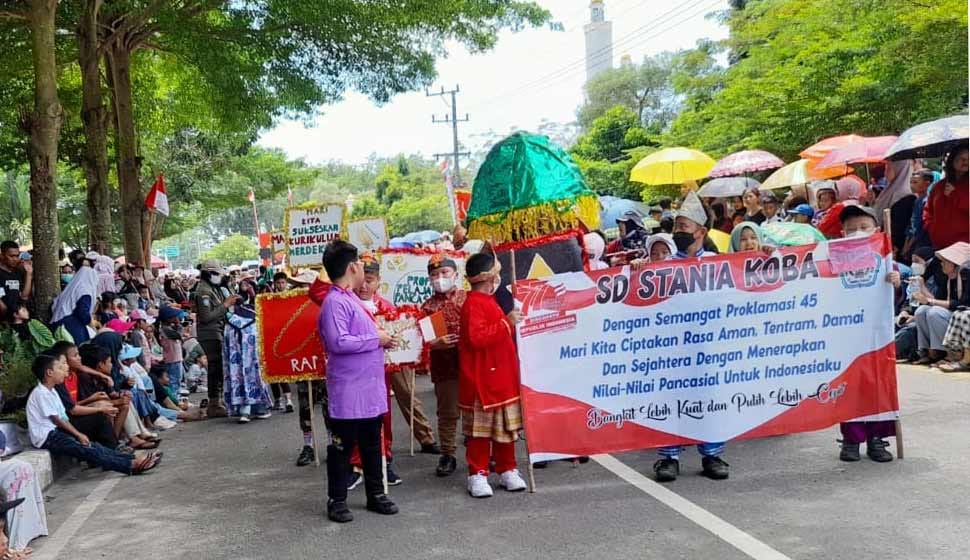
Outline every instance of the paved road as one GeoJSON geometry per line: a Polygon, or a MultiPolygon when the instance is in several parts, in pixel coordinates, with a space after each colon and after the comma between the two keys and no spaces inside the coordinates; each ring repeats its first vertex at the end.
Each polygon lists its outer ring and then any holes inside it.
{"type": "MultiPolygon", "coordinates": [[[[867,460],[852,465],[837,461],[837,429],[730,444],[726,458],[732,468],[730,480],[714,482],[693,474],[701,468],[693,450],[683,458],[684,474],[676,483],[661,487],[636,473],[649,474],[654,457],[650,452],[621,454],[577,467],[562,462],[537,472],[539,491],[533,495],[498,492],[491,500],[472,500],[463,490],[464,477],[434,478],[435,456],[408,457],[404,422],[396,415],[396,467],[406,482],[392,491],[403,512],[390,519],[363,511],[364,492],[355,490],[349,503],[358,518],[349,525],[336,526],[325,519],[325,481],[323,468],[293,466],[301,442],[296,416],[283,414],[244,427],[221,421],[183,425],[167,435],[163,467],[149,476],[129,477],[87,470],[61,480],[47,491],[51,536],[34,542],[37,558],[155,560],[166,557],[218,560],[341,558],[460,558],[465,559],[580,558],[592,555],[631,558],[818,558],[965,558],[970,520],[970,484],[967,473],[970,426],[970,376],[947,375],[920,368],[902,368],[899,375],[907,458],[880,466],[867,460]]],[[[419,394],[432,411],[434,405],[430,385],[425,379],[419,394]]]]}

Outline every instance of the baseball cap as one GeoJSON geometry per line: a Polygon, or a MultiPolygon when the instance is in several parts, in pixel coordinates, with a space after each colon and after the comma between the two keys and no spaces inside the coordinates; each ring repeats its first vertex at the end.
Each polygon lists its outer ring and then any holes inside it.
{"type": "Polygon", "coordinates": [[[804,203],[798,205],[793,209],[791,211],[792,214],[799,214],[810,218],[814,217],[815,210],[808,204],[804,203]]]}
{"type": "Polygon", "coordinates": [[[202,265],[201,270],[212,272],[223,273],[223,269],[221,265],[218,260],[210,259],[203,262],[202,265]]]}
{"type": "Polygon", "coordinates": [[[132,321],[144,320],[150,325],[155,323],[156,319],[148,314],[145,310],[137,309],[130,312],[129,319],[132,321]]]}
{"type": "Polygon", "coordinates": [[[875,210],[871,207],[856,205],[852,204],[852,205],[847,204],[839,213],[839,220],[843,223],[849,218],[857,216],[869,216],[878,223],[878,216],[875,210]]]}
{"type": "Polygon", "coordinates": [[[125,321],[117,318],[109,321],[105,326],[109,329],[114,331],[120,334],[126,334],[134,327],[135,323],[131,321],[125,321]]]}
{"type": "Polygon", "coordinates": [[[130,345],[131,344],[123,344],[122,348],[119,354],[119,360],[125,360],[137,358],[142,352],[142,348],[130,345]]]}
{"type": "Polygon", "coordinates": [[[159,309],[158,318],[161,321],[168,321],[174,318],[184,318],[187,314],[180,309],[176,308],[172,306],[166,306],[159,309]]]}

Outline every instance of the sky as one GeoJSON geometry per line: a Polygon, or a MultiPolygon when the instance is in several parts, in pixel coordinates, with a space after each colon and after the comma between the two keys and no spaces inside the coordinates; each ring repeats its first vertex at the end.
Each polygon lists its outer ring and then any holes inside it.
{"type": "MultiPolygon", "coordinates": [[[[582,87],[585,81],[585,45],[583,26],[589,19],[589,0],[538,0],[566,30],[557,32],[547,27],[502,33],[494,50],[472,55],[459,44],[449,44],[449,55],[437,61],[438,78],[431,90],[461,88],[457,100],[459,119],[468,114],[470,122],[458,124],[461,141],[476,149],[474,136],[491,130],[503,134],[516,129],[534,130],[542,120],[560,123],[572,123],[583,98],[582,87]]],[[[424,91],[398,95],[385,105],[377,106],[361,94],[349,91],[341,102],[324,108],[309,126],[300,121],[284,120],[260,136],[259,145],[280,148],[292,159],[301,158],[312,164],[334,161],[356,164],[365,162],[371,155],[394,156],[400,153],[430,155],[452,150],[451,124],[432,124],[432,114],[440,118],[450,113],[450,97],[427,97],[424,91]]],[[[702,38],[720,39],[727,36],[727,29],[704,15],[727,8],[727,0],[605,0],[606,19],[613,22],[614,67],[625,53],[635,62],[662,51],[692,48],[702,38]]]]}

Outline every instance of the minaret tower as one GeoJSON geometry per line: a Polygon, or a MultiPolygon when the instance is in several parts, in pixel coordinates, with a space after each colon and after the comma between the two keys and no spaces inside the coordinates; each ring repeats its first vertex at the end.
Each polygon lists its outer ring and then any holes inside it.
{"type": "Polygon", "coordinates": [[[601,72],[612,67],[612,23],[605,20],[605,9],[603,0],[591,0],[590,9],[591,14],[590,23],[584,26],[586,54],[586,76],[587,82],[601,72]]]}

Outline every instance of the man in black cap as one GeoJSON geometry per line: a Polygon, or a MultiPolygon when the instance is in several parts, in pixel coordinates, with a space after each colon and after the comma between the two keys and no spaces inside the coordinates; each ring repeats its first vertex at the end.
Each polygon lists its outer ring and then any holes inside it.
{"type": "Polygon", "coordinates": [[[459,414],[458,399],[459,359],[457,346],[461,313],[467,294],[459,285],[456,262],[442,253],[431,256],[427,267],[434,293],[422,306],[422,312],[429,316],[441,312],[447,332],[431,342],[430,363],[431,380],[434,384],[437,407],[437,425],[441,453],[436,470],[436,476],[443,477],[454,474],[457,464],[456,455],[459,414]]]}
{"type": "Polygon", "coordinates": [[[623,214],[617,221],[619,232],[619,237],[608,245],[605,252],[611,266],[620,266],[642,255],[644,251],[646,240],[649,235],[641,215],[636,210],[630,210],[623,214]]]}

